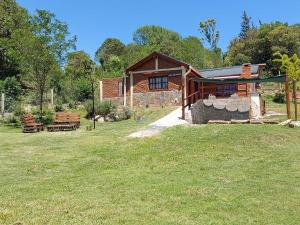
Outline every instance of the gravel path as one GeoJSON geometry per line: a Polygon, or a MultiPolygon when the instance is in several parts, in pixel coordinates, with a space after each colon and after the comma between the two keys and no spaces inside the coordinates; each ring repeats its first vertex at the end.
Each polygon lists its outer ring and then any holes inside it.
{"type": "Polygon", "coordinates": [[[174,126],[179,125],[187,124],[187,121],[181,119],[181,107],[179,107],[179,108],[173,111],[169,114],[162,118],[152,123],[142,130],[135,132],[129,135],[128,137],[136,138],[140,138],[153,136],[158,134],[162,132],[162,131],[166,129],[174,126]]]}

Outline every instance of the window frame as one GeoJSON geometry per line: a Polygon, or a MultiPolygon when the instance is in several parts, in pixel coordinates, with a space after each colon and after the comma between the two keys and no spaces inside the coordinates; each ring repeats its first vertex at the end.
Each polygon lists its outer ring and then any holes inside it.
{"type": "Polygon", "coordinates": [[[169,84],[168,86],[169,81],[168,76],[152,76],[154,77],[149,77],[148,80],[148,87],[150,91],[169,90],[168,89],[169,84]]]}
{"type": "Polygon", "coordinates": [[[216,89],[216,96],[219,97],[229,97],[233,94],[237,93],[238,91],[238,84],[236,83],[224,83],[226,84],[222,83],[224,84],[217,84],[216,89]]]}

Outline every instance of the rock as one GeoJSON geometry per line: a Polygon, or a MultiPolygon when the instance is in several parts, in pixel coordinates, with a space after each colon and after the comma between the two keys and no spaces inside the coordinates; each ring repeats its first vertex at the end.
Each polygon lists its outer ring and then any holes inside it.
{"type": "Polygon", "coordinates": [[[293,128],[300,127],[300,121],[292,121],[289,123],[289,127],[293,128]]]}
{"type": "Polygon", "coordinates": [[[263,121],[261,120],[251,119],[250,122],[250,124],[263,124],[263,121]]]}
{"type": "Polygon", "coordinates": [[[238,120],[232,119],[231,122],[231,124],[246,124],[250,122],[250,120],[238,120]]]}
{"type": "Polygon", "coordinates": [[[105,122],[103,117],[99,117],[97,120],[97,122],[101,123],[105,122]]]}
{"type": "Polygon", "coordinates": [[[263,119],[263,123],[266,124],[279,124],[279,121],[278,120],[268,119],[263,119]]]}
{"type": "Polygon", "coordinates": [[[104,119],[105,122],[114,122],[114,119],[108,116],[107,115],[104,119]]]}
{"type": "Polygon", "coordinates": [[[208,124],[230,124],[231,122],[230,121],[220,120],[210,120],[209,119],[208,124]]]}
{"type": "Polygon", "coordinates": [[[280,123],[278,124],[284,126],[290,124],[292,120],[290,119],[287,120],[280,123]]]}

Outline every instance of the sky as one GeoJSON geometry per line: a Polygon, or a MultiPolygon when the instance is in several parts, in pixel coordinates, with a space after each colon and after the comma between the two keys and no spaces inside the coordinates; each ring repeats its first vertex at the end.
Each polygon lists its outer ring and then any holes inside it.
{"type": "Polygon", "coordinates": [[[112,37],[120,39],[125,44],[132,42],[132,34],[138,28],[145,25],[159,25],[177,32],[184,38],[191,35],[199,37],[202,36],[198,30],[199,22],[211,18],[217,19],[217,27],[220,32],[220,37],[219,46],[225,52],[230,41],[239,34],[240,30],[241,17],[244,10],[251,16],[255,25],[259,25],[259,20],[264,23],[268,23],[275,20],[291,24],[300,23],[300,0],[204,0],[114,0],[16,0],[20,5],[24,7],[32,13],[37,9],[46,9],[56,14],[57,19],[66,22],[72,35],[76,35],[78,39],[77,44],[77,50],[84,50],[93,58],[96,51],[103,41],[107,38],[112,37]]]}

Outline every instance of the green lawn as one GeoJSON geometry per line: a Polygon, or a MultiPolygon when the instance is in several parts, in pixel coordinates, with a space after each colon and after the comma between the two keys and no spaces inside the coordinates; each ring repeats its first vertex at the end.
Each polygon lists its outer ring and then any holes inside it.
{"type": "Polygon", "coordinates": [[[68,224],[138,224],[228,224],[232,225],[239,224],[299,224],[300,218],[300,129],[293,129],[276,125],[207,125],[188,127],[178,127],[167,130],[160,136],[144,139],[127,139],[127,135],[166,113],[170,108],[160,110],[148,110],[146,120],[138,123],[132,120],[113,123],[97,124],[96,131],[85,131],[85,125],[79,130],[73,132],[57,133],[21,134],[20,129],[0,127],[0,224],[49,224],[53,225],[68,224]]]}

